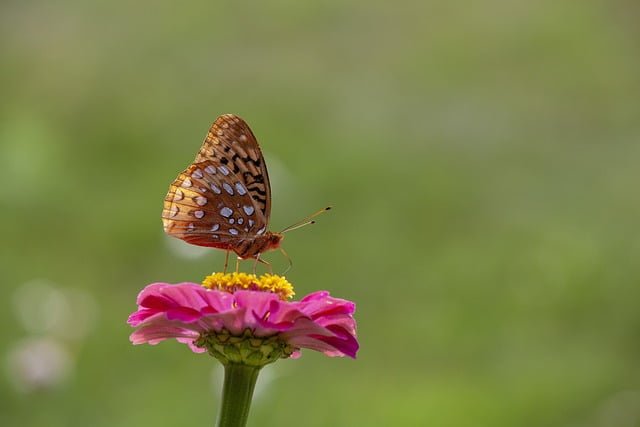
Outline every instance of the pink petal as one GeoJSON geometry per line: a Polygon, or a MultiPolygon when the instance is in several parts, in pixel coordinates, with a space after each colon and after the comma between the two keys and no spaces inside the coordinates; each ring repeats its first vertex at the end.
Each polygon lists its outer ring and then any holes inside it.
{"type": "Polygon", "coordinates": [[[205,352],[193,343],[203,333],[215,333],[224,330],[239,337],[248,328],[255,337],[279,335],[280,339],[295,348],[292,358],[300,357],[300,348],[308,348],[320,351],[330,356],[344,356],[355,357],[358,347],[356,336],[356,324],[353,318],[355,304],[349,301],[331,297],[327,291],[315,292],[296,302],[281,301],[277,295],[267,292],[243,290],[231,293],[207,289],[193,283],[182,283],[175,285],[163,283],[154,283],[142,290],[138,296],[138,310],[129,316],[128,323],[138,329],[129,337],[134,344],[148,343],[152,345],[167,339],[174,339],[189,346],[195,352],[205,352]]]}

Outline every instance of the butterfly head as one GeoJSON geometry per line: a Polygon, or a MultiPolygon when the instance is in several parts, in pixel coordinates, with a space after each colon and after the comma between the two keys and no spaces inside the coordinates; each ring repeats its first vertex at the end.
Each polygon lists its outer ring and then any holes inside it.
{"type": "Polygon", "coordinates": [[[267,250],[277,249],[280,245],[281,241],[284,239],[284,235],[282,233],[272,232],[268,232],[265,236],[267,239],[267,250]]]}

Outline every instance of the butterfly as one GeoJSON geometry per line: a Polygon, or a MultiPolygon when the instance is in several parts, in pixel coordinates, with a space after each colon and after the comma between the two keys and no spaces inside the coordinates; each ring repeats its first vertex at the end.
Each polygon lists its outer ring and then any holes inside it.
{"type": "Polygon", "coordinates": [[[253,258],[260,262],[260,254],[280,247],[284,232],[314,222],[309,220],[313,215],[279,233],[268,231],[271,207],[271,189],[265,161],[255,136],[245,121],[234,114],[224,114],[215,120],[193,162],[173,181],[165,198],[162,216],[164,231],[169,235],[195,245],[215,248],[233,252],[241,259],[253,258]]]}

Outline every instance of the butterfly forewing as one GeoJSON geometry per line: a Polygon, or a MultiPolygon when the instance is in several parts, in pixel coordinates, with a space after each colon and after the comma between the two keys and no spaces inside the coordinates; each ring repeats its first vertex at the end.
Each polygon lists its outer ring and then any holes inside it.
{"type": "Polygon", "coordinates": [[[232,250],[264,233],[268,224],[270,208],[270,189],[266,166],[255,137],[242,119],[232,115],[224,115],[217,119],[211,128],[193,164],[180,174],[172,184],[165,199],[162,217],[166,233],[196,245],[232,250]]]}
{"type": "Polygon", "coordinates": [[[246,186],[247,190],[262,212],[268,223],[270,215],[271,192],[267,169],[257,140],[247,124],[240,118],[231,114],[226,114],[219,117],[212,125],[193,163],[198,163],[206,160],[214,162],[218,166],[222,165],[227,166],[234,175],[246,186]]]}

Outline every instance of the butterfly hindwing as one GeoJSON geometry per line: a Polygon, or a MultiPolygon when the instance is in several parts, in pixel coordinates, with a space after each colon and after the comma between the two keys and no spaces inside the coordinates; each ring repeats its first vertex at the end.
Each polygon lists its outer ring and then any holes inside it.
{"type": "Polygon", "coordinates": [[[262,212],[238,174],[233,173],[225,164],[218,164],[214,161],[205,161],[191,165],[173,181],[165,200],[162,216],[166,233],[197,245],[229,249],[239,244],[242,240],[263,234],[266,230],[267,222],[262,212]]]}

